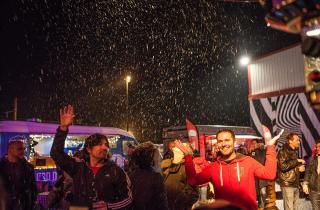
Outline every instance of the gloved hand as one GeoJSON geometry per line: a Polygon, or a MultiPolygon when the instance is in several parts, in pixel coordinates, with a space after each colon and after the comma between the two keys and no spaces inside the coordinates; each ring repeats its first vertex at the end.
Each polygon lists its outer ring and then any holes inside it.
{"type": "Polygon", "coordinates": [[[302,187],[303,187],[303,191],[305,194],[309,194],[309,189],[307,184],[303,184],[302,187]]]}

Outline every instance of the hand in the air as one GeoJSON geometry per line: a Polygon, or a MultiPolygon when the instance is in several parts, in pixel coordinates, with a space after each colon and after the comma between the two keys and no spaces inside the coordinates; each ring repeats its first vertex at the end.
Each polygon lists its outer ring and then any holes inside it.
{"type": "Polygon", "coordinates": [[[191,148],[187,146],[186,146],[179,140],[175,140],[174,143],[175,141],[175,146],[181,150],[184,154],[185,155],[193,155],[193,152],[191,148]]]}
{"type": "Polygon", "coordinates": [[[60,129],[63,130],[67,130],[69,126],[73,123],[74,115],[74,111],[72,106],[71,105],[67,105],[69,106],[66,106],[62,109],[60,109],[60,129]]]}
{"type": "Polygon", "coordinates": [[[263,128],[265,143],[267,145],[275,145],[277,141],[283,133],[284,131],[284,129],[281,129],[280,133],[274,137],[272,138],[270,130],[265,126],[263,124],[262,128],[263,128]]]}

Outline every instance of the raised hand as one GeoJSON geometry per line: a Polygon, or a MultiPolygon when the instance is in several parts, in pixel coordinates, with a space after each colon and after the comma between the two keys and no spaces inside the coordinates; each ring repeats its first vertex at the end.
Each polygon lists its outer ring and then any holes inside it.
{"type": "Polygon", "coordinates": [[[187,146],[186,146],[179,140],[175,140],[174,143],[175,141],[175,146],[181,150],[185,155],[193,155],[193,152],[191,148],[187,146]]]}
{"type": "Polygon", "coordinates": [[[279,132],[279,134],[272,138],[270,142],[269,141],[270,144],[268,145],[275,145],[278,139],[280,138],[284,131],[284,129],[280,129],[282,130],[279,132]]]}
{"type": "Polygon", "coordinates": [[[64,108],[60,109],[60,129],[66,131],[71,124],[73,123],[74,115],[74,111],[72,106],[70,105],[66,106],[64,108]]]}
{"type": "Polygon", "coordinates": [[[270,130],[265,126],[263,124],[262,128],[264,133],[263,134],[265,140],[265,144],[268,145],[275,145],[277,141],[283,133],[284,131],[284,129],[281,130],[279,134],[272,138],[270,130]]]}

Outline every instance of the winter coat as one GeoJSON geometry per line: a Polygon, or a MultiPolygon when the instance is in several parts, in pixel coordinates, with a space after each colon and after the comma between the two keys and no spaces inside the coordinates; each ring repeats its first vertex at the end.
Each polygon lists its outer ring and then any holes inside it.
{"type": "Polygon", "coordinates": [[[3,181],[4,185],[7,195],[7,199],[6,203],[7,207],[6,210],[19,210],[32,209],[35,207],[35,203],[37,196],[37,189],[35,179],[35,175],[33,166],[24,159],[19,160],[18,163],[13,163],[9,162],[6,156],[1,159],[0,164],[0,176],[3,181]],[[15,174],[19,174],[17,179],[14,178],[15,174]]]}
{"type": "Polygon", "coordinates": [[[108,209],[133,209],[130,206],[132,202],[132,195],[130,187],[130,180],[124,171],[118,166],[110,161],[106,160],[103,166],[99,170],[95,176],[86,161],[77,161],[64,153],[64,143],[68,132],[61,131],[58,127],[51,150],[51,155],[55,162],[60,168],[68,173],[73,179],[73,198],[70,206],[84,206],[92,209],[92,203],[99,201],[104,201],[108,204],[108,209]]]}
{"type": "Polygon", "coordinates": [[[304,178],[304,182],[308,183],[309,188],[311,191],[320,192],[320,176],[317,171],[318,165],[318,158],[320,158],[317,154],[316,156],[310,158],[309,164],[306,170],[304,178]]]}
{"type": "Polygon", "coordinates": [[[266,159],[265,167],[251,157],[237,153],[236,158],[230,162],[224,162],[221,158],[205,167],[201,172],[197,174],[194,167],[191,155],[185,157],[185,163],[188,180],[188,183],[192,185],[199,185],[207,182],[211,180],[214,184],[215,196],[216,199],[223,199],[228,201],[235,205],[237,205],[245,210],[257,210],[256,198],[255,183],[254,177],[272,180],[276,177],[276,157],[275,146],[267,146],[266,159]]]}
{"type": "Polygon", "coordinates": [[[164,181],[165,187],[167,193],[169,209],[174,210],[180,210],[191,209],[192,205],[196,202],[198,197],[198,193],[196,188],[191,186],[187,183],[187,179],[185,170],[185,166],[183,162],[178,164],[172,163],[172,159],[167,159],[162,161],[161,166],[163,170],[164,181]]]}
{"type": "MultiPolygon", "coordinates": [[[[254,158],[257,161],[263,165],[265,164],[266,154],[266,150],[263,148],[258,148],[249,153],[250,157],[254,158]]],[[[255,178],[255,183],[257,188],[260,189],[264,187],[268,186],[268,180],[261,179],[255,178]]]]}
{"type": "Polygon", "coordinates": [[[301,164],[298,160],[299,158],[296,150],[292,149],[287,143],[283,145],[281,149],[278,153],[277,159],[278,161],[278,173],[279,183],[281,187],[293,187],[297,188],[299,187],[299,183],[300,173],[298,168],[301,164]]]}
{"type": "Polygon", "coordinates": [[[64,183],[65,178],[64,176],[60,176],[54,186],[49,193],[47,199],[48,206],[50,209],[53,208],[56,210],[64,209],[63,210],[69,209],[69,205],[71,200],[72,200],[72,182],[70,183],[64,183]]]}
{"type": "Polygon", "coordinates": [[[157,210],[168,210],[168,205],[167,196],[164,187],[163,178],[161,174],[154,171],[152,168],[148,169],[143,169],[137,168],[133,169],[129,176],[132,181],[132,189],[134,205],[134,210],[150,210],[148,209],[157,210]]]}

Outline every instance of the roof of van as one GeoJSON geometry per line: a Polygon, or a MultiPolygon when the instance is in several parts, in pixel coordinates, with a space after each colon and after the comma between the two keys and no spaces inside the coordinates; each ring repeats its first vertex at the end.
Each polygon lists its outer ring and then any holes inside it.
{"type": "MultiPolygon", "coordinates": [[[[26,121],[0,121],[0,133],[9,132],[25,133],[34,134],[55,134],[59,124],[51,123],[32,122],[26,121]]],[[[133,138],[135,137],[131,134],[119,128],[107,127],[82,126],[80,125],[73,125],[69,127],[69,134],[74,135],[89,135],[95,133],[100,133],[106,135],[121,135],[133,138]]]]}

